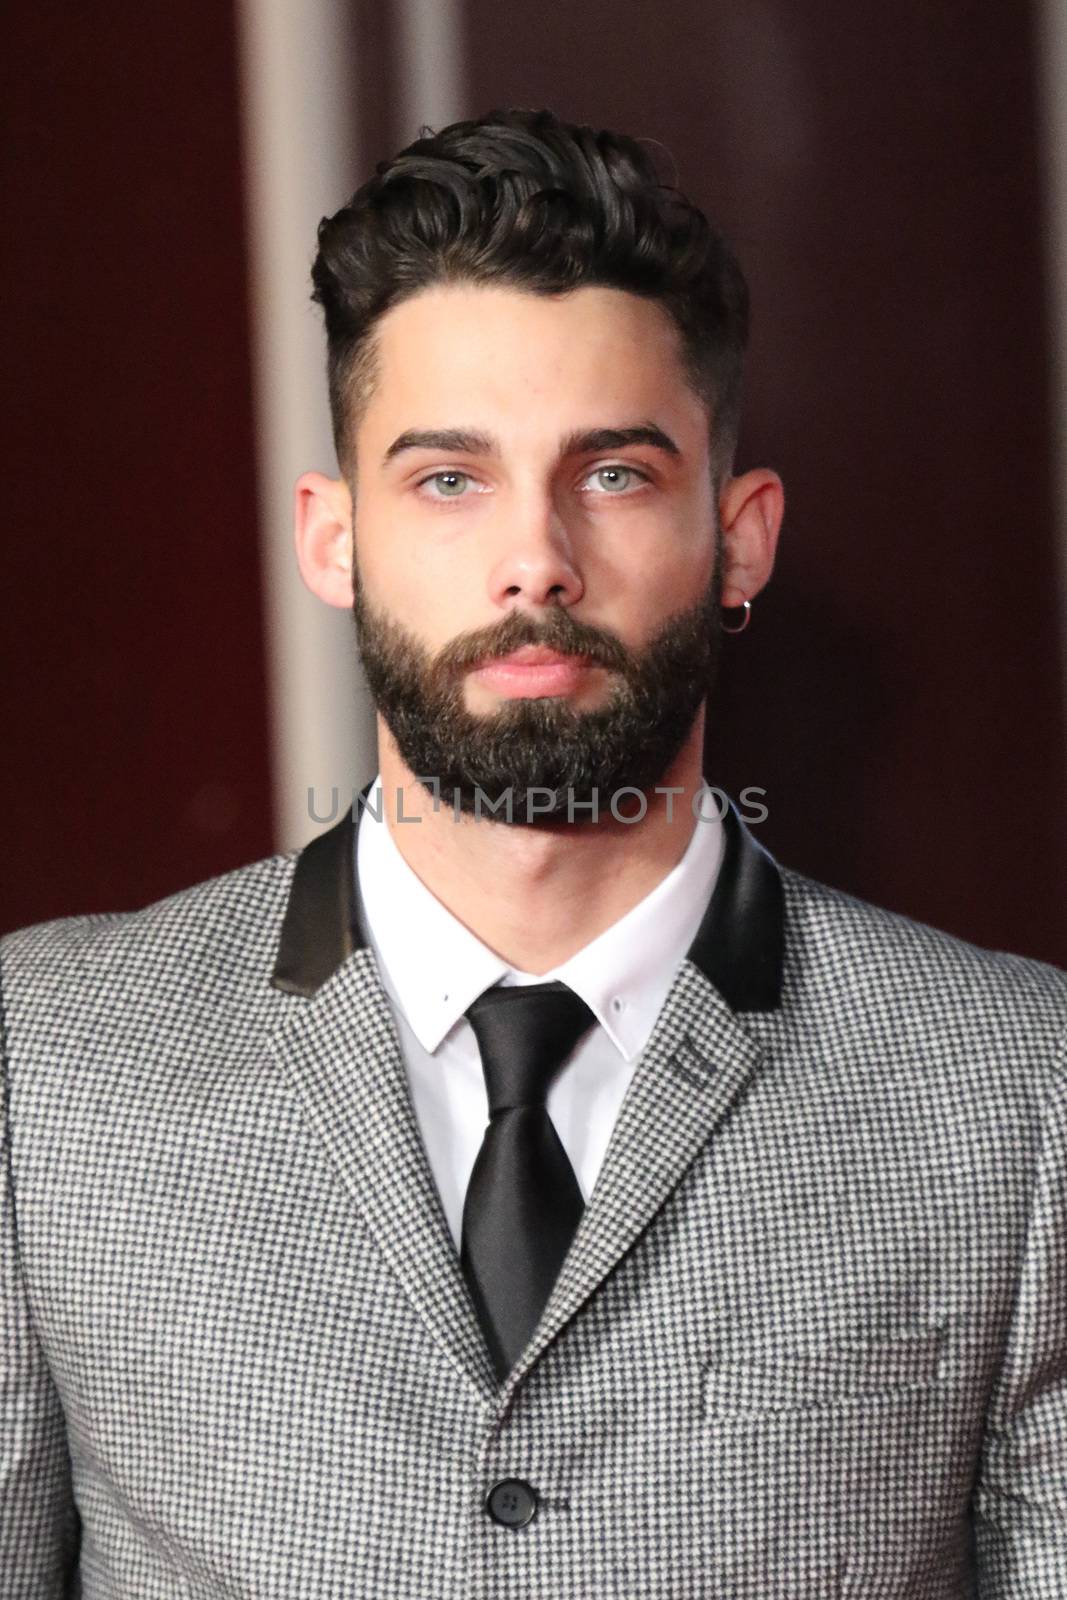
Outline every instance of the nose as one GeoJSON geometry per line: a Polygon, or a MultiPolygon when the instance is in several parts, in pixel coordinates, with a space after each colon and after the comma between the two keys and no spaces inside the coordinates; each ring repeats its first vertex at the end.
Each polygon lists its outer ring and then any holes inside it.
{"type": "Polygon", "coordinates": [[[491,565],[489,575],[489,591],[494,604],[505,610],[520,608],[534,609],[551,604],[571,606],[581,598],[584,588],[573,546],[565,524],[550,496],[536,493],[520,504],[513,500],[505,512],[507,527],[500,537],[502,545],[491,565]]]}

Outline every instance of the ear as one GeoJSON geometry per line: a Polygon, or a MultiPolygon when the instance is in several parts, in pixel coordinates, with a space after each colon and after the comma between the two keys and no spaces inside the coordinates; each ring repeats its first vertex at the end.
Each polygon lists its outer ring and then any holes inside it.
{"type": "Polygon", "coordinates": [[[331,479],[318,472],[305,472],[296,482],[294,512],[296,553],[301,577],[309,590],[328,605],[350,609],[354,601],[352,567],[352,503],[349,488],[343,479],[331,479]]]}
{"type": "Polygon", "coordinates": [[[723,543],[722,570],[722,604],[727,607],[739,606],[759,593],[769,579],[773,569],[778,537],[784,512],[784,491],[782,482],[776,473],[767,469],[754,469],[735,478],[727,479],[720,493],[719,509],[723,543]]]}

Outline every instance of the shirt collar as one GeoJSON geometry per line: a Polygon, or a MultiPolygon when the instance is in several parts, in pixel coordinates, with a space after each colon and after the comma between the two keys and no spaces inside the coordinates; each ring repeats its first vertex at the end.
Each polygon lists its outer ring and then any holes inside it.
{"type": "Polygon", "coordinates": [[[697,821],[683,857],[640,902],[592,941],[546,975],[534,975],[515,969],[488,947],[435,897],[404,859],[385,819],[379,774],[360,817],[354,863],[366,928],[385,986],[425,1051],[434,1052],[477,996],[495,983],[565,982],[586,1002],[626,1061],[632,1060],[646,1044],[677,970],[695,936],[715,885],[723,850],[724,830],[714,807],[709,818],[697,821]]]}

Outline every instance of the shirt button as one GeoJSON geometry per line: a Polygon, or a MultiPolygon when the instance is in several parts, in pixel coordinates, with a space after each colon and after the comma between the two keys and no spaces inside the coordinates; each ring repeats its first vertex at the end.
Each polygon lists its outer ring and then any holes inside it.
{"type": "Polygon", "coordinates": [[[485,1509],[493,1520],[502,1525],[517,1528],[527,1525],[535,1516],[538,1503],[536,1491],[525,1481],[516,1479],[506,1479],[497,1483],[488,1494],[485,1503],[485,1509]]]}

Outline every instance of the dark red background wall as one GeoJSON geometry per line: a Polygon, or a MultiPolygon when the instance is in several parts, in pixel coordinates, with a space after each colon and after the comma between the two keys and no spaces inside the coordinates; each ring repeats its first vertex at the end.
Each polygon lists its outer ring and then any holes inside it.
{"type": "MultiPolygon", "coordinates": [[[[1063,675],[1058,615],[1033,11],[1028,6],[795,4],[589,1],[580,7],[466,0],[460,56],[469,75],[469,109],[546,104],[567,116],[659,139],[673,153],[681,181],[733,237],[752,283],[755,323],[741,464],[769,463],[783,472],[789,503],[778,571],[745,636],[730,642],[709,743],[709,773],[729,788],[764,787],[770,814],[759,835],[787,863],[978,941],[1067,963],[1063,675]]],[[[1,303],[11,375],[2,440],[10,516],[5,543],[5,865],[0,924],[137,903],[271,848],[233,20],[226,8],[192,0],[180,18],[114,1],[85,10],[14,3],[9,9],[4,174],[14,232],[1,303]]],[[[357,0],[354,81],[364,169],[418,133],[397,121],[399,56],[388,7],[357,0]]]]}
{"type": "Polygon", "coordinates": [[[14,2],[5,11],[2,166],[7,250],[0,307],[7,379],[1,437],[6,520],[3,544],[3,928],[59,913],[129,907],[270,849],[270,805],[258,565],[234,30],[228,5],[192,0],[180,10],[106,2],[83,7],[14,2]]]}

